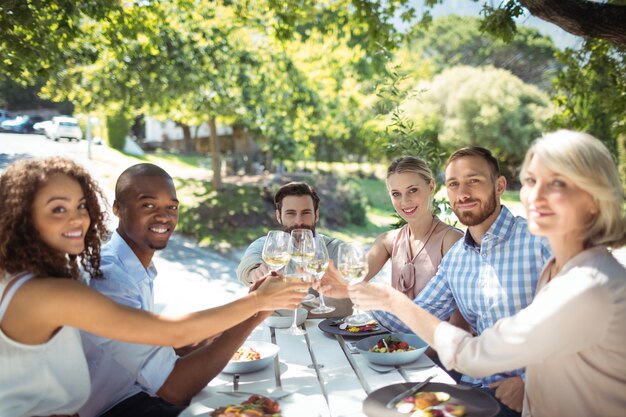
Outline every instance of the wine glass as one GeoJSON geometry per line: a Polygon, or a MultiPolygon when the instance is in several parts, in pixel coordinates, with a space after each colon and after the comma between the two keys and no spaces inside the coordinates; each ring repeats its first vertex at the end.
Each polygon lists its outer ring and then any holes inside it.
{"type": "MultiPolygon", "coordinates": [[[[289,243],[289,250],[290,260],[285,270],[285,279],[288,281],[305,282],[312,283],[312,276],[307,270],[307,266],[309,262],[313,257],[315,252],[315,241],[311,230],[305,229],[296,229],[291,232],[289,243]]],[[[301,335],[307,332],[297,327],[297,307],[296,307],[292,324],[288,329],[283,330],[284,333],[295,335],[301,335]]]]}
{"type": "Polygon", "coordinates": [[[296,264],[306,267],[309,261],[313,258],[315,251],[315,240],[312,231],[308,229],[296,229],[291,232],[289,251],[290,257],[296,264]]]}
{"type": "MultiPolygon", "coordinates": [[[[351,285],[362,282],[368,271],[368,264],[365,253],[361,245],[355,241],[351,243],[343,243],[339,246],[338,253],[338,269],[344,279],[348,281],[351,285]]],[[[354,307],[352,315],[347,317],[344,321],[347,324],[353,326],[361,326],[366,324],[372,320],[371,315],[354,307]]]]}
{"type": "Polygon", "coordinates": [[[277,271],[284,267],[288,263],[290,255],[289,254],[289,247],[290,235],[282,231],[273,230],[268,232],[263,248],[262,255],[262,259],[268,266],[271,271],[277,271]]]}
{"type": "MultiPolygon", "coordinates": [[[[311,261],[309,261],[307,269],[314,277],[318,282],[322,278],[329,264],[329,255],[325,244],[322,238],[317,234],[315,245],[315,252],[311,261]]],[[[319,314],[328,313],[334,311],[336,307],[328,306],[324,302],[323,294],[319,292],[320,305],[311,310],[312,313],[319,314]]]]}

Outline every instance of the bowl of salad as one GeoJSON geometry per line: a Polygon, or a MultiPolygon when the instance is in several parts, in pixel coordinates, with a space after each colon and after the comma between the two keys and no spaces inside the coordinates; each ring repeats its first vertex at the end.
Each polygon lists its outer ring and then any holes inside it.
{"type": "Polygon", "coordinates": [[[377,335],[365,338],[356,343],[356,348],[366,359],[375,364],[386,365],[390,366],[407,364],[415,361],[424,353],[428,346],[422,339],[413,334],[394,333],[386,336],[377,335]]]}
{"type": "Polygon", "coordinates": [[[269,342],[257,341],[247,341],[237,350],[222,372],[229,373],[248,373],[257,371],[262,369],[269,365],[277,354],[279,350],[278,346],[269,342]]]}

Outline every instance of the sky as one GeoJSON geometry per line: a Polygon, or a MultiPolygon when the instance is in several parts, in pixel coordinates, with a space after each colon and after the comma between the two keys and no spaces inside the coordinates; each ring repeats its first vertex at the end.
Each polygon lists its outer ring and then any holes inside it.
{"type": "MultiPolygon", "coordinates": [[[[553,24],[529,15],[525,15],[518,19],[518,24],[530,26],[535,28],[545,35],[551,37],[556,46],[561,49],[578,46],[581,42],[581,38],[570,34],[559,27],[553,24]]],[[[449,14],[454,14],[479,17],[479,13],[485,1],[457,0],[445,0],[443,3],[436,6],[432,9],[431,13],[433,17],[437,17],[449,14]]],[[[415,7],[418,17],[424,10],[424,0],[412,0],[411,3],[415,7]]],[[[399,26],[403,26],[402,21],[399,26]]]]}

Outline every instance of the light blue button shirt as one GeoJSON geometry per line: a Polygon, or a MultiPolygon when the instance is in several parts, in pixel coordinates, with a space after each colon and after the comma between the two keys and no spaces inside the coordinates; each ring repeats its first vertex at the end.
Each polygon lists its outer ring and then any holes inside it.
{"type": "MultiPolygon", "coordinates": [[[[503,206],[501,212],[494,223],[485,234],[480,245],[476,244],[468,232],[463,239],[456,242],[443,259],[436,274],[414,300],[416,304],[443,320],[447,320],[457,308],[477,334],[492,326],[501,318],[513,315],[530,304],[534,296],[538,280],[544,265],[550,259],[551,253],[547,240],[530,235],[525,218],[513,216],[507,208],[503,206]]],[[[393,314],[378,311],[373,313],[382,325],[393,331],[412,333],[410,329],[393,314]]],[[[467,382],[486,384],[515,375],[522,375],[522,369],[478,379],[464,377],[467,382]]]]}
{"type": "MultiPolygon", "coordinates": [[[[89,417],[101,414],[119,402],[142,391],[155,395],[172,371],[178,357],[172,348],[125,343],[99,337],[86,332],[81,332],[85,351],[89,365],[92,382],[92,394],[84,407],[79,410],[80,417],[89,417]]],[[[153,264],[145,268],[122,237],[116,231],[103,247],[101,254],[101,269],[105,278],[100,280],[91,279],[90,286],[119,303],[135,308],[154,312],[154,302],[153,285],[157,272],[153,264]]]]}

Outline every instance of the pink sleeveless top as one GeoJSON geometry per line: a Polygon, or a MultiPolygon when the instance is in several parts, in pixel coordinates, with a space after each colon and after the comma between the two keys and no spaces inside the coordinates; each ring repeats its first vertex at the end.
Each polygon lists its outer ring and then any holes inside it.
{"type": "Polygon", "coordinates": [[[430,229],[414,255],[411,253],[409,224],[404,225],[399,231],[394,241],[391,258],[392,277],[392,286],[412,299],[420,292],[435,274],[442,258],[442,250],[444,235],[454,227],[444,223],[436,217],[433,217],[433,221],[430,229]]]}

